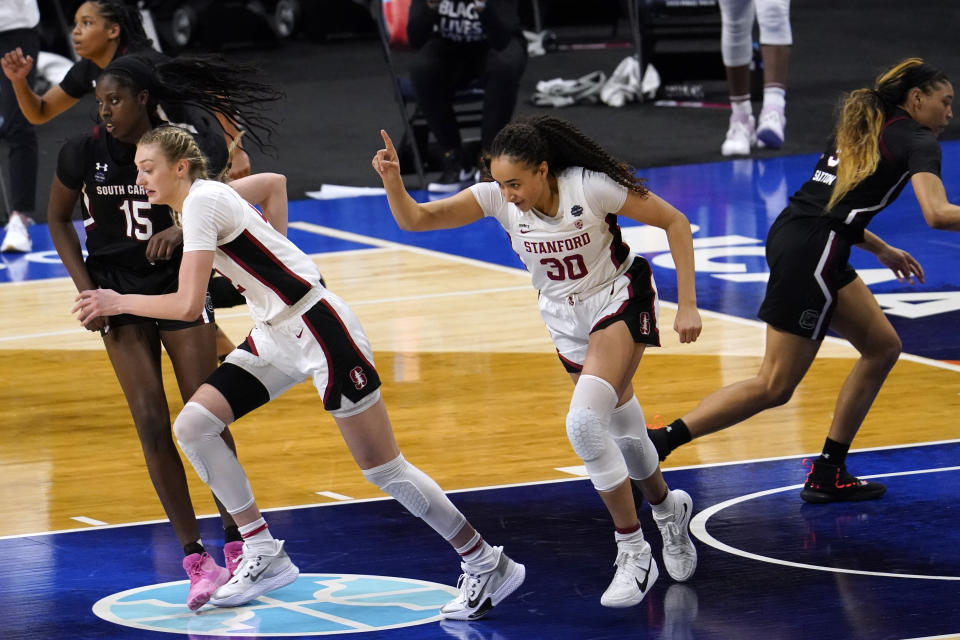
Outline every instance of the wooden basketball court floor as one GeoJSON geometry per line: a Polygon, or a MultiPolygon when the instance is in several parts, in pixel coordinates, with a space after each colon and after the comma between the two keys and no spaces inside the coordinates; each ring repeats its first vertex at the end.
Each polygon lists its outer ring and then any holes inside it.
{"type": "MultiPolygon", "coordinates": [[[[616,556],[609,521],[565,437],[563,421],[572,388],[536,311],[536,296],[501,230],[487,220],[460,232],[400,233],[380,196],[292,202],[290,237],[315,258],[331,288],[352,304],[371,339],[395,431],[404,454],[435,478],[486,536],[528,567],[526,585],[480,623],[439,625],[435,612],[459,574],[455,558],[437,537],[363,479],[311,386],[302,384],[233,426],[240,454],[261,507],[303,572],[296,591],[235,611],[186,612],[178,546],[147,478],[129,414],[98,335],[83,331],[69,313],[74,292],[42,226],[31,228],[36,248],[29,256],[4,255],[0,303],[6,312],[0,338],[0,543],[6,562],[0,574],[0,638],[153,638],[169,632],[198,637],[308,636],[344,633],[387,638],[801,638],[928,638],[960,633],[957,512],[960,395],[960,281],[957,237],[927,229],[909,189],[870,229],[918,257],[927,271],[927,284],[911,287],[892,281],[869,255],[854,255],[854,263],[904,337],[904,352],[862,428],[849,463],[855,473],[886,478],[888,495],[872,504],[805,506],[796,493],[805,473],[801,460],[820,451],[840,383],[854,363],[855,351],[831,337],[789,404],[682,447],[664,465],[667,482],[692,493],[700,568],[690,583],[674,584],[662,570],[658,586],[640,606],[620,612],[598,605],[616,556]]],[[[763,292],[765,230],[813,165],[812,155],[642,171],[652,189],[686,212],[694,224],[703,337],[694,345],[679,345],[672,330],[675,294],[672,266],[662,235],[639,226],[624,226],[627,243],[651,260],[661,295],[662,349],[648,349],[634,382],[649,423],[673,420],[713,390],[755,373],[763,351],[763,325],[752,318],[763,292]]],[[[951,201],[960,200],[960,143],[944,143],[944,178],[951,201]]],[[[251,326],[244,307],[218,310],[218,324],[238,342],[251,326]]],[[[187,465],[196,512],[214,514],[213,500],[187,465]]],[[[216,518],[204,518],[203,537],[214,548],[221,543],[216,518]]],[[[181,408],[170,367],[163,365],[172,414],[181,408]]],[[[660,540],[645,506],[640,516],[656,550],[660,540]]]]}

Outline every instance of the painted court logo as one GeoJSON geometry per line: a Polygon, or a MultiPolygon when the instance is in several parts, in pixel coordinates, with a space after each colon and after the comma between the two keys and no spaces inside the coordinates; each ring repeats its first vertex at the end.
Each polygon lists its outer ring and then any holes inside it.
{"type": "Polygon", "coordinates": [[[435,583],[398,577],[349,574],[301,574],[294,583],[265,595],[245,606],[234,608],[219,608],[208,605],[195,612],[188,611],[185,604],[189,581],[179,581],[136,588],[105,597],[94,604],[93,611],[100,618],[123,626],[160,632],[214,636],[259,636],[296,635],[301,636],[345,634],[411,626],[440,621],[439,608],[458,594],[455,588],[435,583]]]}

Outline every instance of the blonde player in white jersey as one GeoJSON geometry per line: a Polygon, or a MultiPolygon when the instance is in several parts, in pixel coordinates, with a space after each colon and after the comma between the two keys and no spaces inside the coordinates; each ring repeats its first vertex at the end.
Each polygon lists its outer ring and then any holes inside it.
{"type": "Polygon", "coordinates": [[[675,581],[689,580],[696,568],[697,555],[687,531],[693,503],[685,492],[668,488],[660,472],[657,453],[646,434],[644,414],[633,392],[632,379],[647,345],[660,345],[656,290],[647,261],[622,242],[617,215],[665,229],[677,271],[679,302],[674,327],[683,343],[696,341],[702,327],[696,305],[691,230],[685,215],[643,187],[627,165],[612,158],[600,146],[566,121],[545,116],[512,122],[497,135],[489,151],[489,171],[495,182],[481,182],[448,198],[419,204],[407,193],[401,179],[396,149],[386,132],[381,132],[386,147],[375,154],[373,165],[383,181],[393,216],[403,230],[427,230],[459,227],[488,216],[495,217],[509,234],[513,248],[531,273],[533,284],[540,292],[539,307],[561,360],[576,384],[566,422],[567,435],[613,519],[618,550],[615,575],[600,604],[620,608],[640,603],[660,573],[641,531],[630,482],[633,478],[649,502],[664,540],[664,566],[675,581]]]}
{"type": "Polygon", "coordinates": [[[201,386],[176,418],[173,428],[181,448],[203,481],[208,484],[236,521],[244,540],[243,560],[229,581],[215,592],[209,602],[219,606],[238,606],[294,581],[299,572],[284,550],[283,541],[274,539],[261,515],[241,464],[219,436],[227,424],[285,392],[289,388],[310,377],[365,477],[427,523],[460,554],[463,573],[458,596],[439,610],[444,618],[471,620],[481,617],[523,583],[526,569],[483,539],[431,478],[405,460],[398,448],[380,391],[370,344],[354,314],[340,298],[323,287],[315,264],[228,185],[204,179],[204,160],[190,134],[174,127],[158,127],[142,137],[137,149],[138,184],[143,186],[151,203],[168,205],[181,213],[184,248],[177,293],[162,295],[121,295],[105,289],[82,291],[74,310],[85,324],[100,316],[129,312],[157,318],[197,317],[212,267],[229,279],[247,299],[256,324],[250,335],[201,386]]]}

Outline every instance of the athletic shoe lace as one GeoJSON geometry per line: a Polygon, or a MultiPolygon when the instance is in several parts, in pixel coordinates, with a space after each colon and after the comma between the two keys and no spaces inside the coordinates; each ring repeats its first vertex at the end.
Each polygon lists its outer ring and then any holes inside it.
{"type": "Polygon", "coordinates": [[[461,590],[457,600],[466,603],[476,598],[482,586],[479,574],[464,572],[458,580],[457,588],[461,590]]]}
{"type": "Polygon", "coordinates": [[[613,581],[619,583],[625,583],[633,584],[631,572],[627,565],[637,559],[640,554],[626,551],[620,551],[617,556],[615,562],[616,570],[613,581]]]}
{"type": "Polygon", "coordinates": [[[199,554],[197,559],[191,564],[187,570],[188,577],[192,579],[202,577],[203,573],[202,567],[203,561],[203,554],[199,554]]]}
{"type": "Polygon", "coordinates": [[[661,524],[661,534],[669,540],[665,541],[669,544],[677,544],[681,535],[679,524],[676,521],[676,516],[674,515],[674,521],[667,521],[661,524]]]}
{"type": "MultiPolygon", "coordinates": [[[[238,571],[244,566],[245,559],[242,552],[234,559],[233,564],[238,571]]],[[[229,560],[225,559],[226,562],[229,562],[229,560]]]]}

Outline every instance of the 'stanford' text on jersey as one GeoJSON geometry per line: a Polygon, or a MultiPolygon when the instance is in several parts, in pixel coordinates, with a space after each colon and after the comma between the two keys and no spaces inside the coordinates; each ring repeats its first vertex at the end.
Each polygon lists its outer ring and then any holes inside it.
{"type": "Polygon", "coordinates": [[[556,216],[547,216],[533,209],[525,213],[506,200],[496,182],[478,183],[470,188],[486,216],[496,218],[510,236],[512,247],[530,273],[533,285],[543,295],[559,300],[573,294],[586,295],[596,292],[615,280],[632,261],[630,248],[622,240],[616,213],[624,206],[628,193],[627,188],[615,182],[605,174],[571,166],[558,175],[559,204],[556,216]]]}

